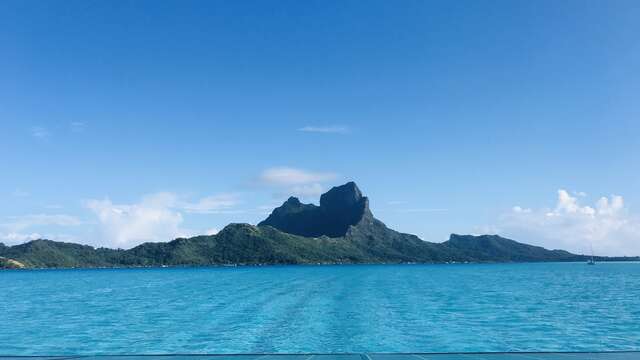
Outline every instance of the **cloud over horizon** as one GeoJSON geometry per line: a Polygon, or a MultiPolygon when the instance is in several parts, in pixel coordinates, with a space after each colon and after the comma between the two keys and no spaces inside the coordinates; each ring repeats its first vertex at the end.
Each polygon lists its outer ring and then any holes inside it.
{"type": "Polygon", "coordinates": [[[578,253],[589,253],[591,245],[596,255],[621,256],[635,256],[640,255],[640,216],[630,213],[624,202],[623,196],[613,195],[609,197],[601,197],[592,205],[584,205],[579,201],[587,195],[583,193],[577,193],[574,197],[567,190],[560,189],[557,193],[557,199],[555,207],[551,208],[533,209],[519,206],[514,206],[511,211],[501,216],[497,225],[491,228],[492,232],[496,232],[519,241],[539,245],[553,249],[562,249],[578,253]]]}
{"type": "Polygon", "coordinates": [[[96,215],[102,238],[100,244],[104,245],[108,244],[117,247],[128,248],[145,242],[162,241],[167,241],[184,235],[184,231],[180,227],[183,221],[182,214],[173,209],[177,201],[177,197],[170,193],[159,193],[145,196],[140,202],[131,204],[115,204],[108,198],[101,200],[94,199],[86,201],[85,206],[96,215]]]}
{"type": "MultiPolygon", "coordinates": [[[[139,202],[127,204],[114,204],[108,197],[101,200],[93,199],[85,201],[85,207],[91,211],[97,217],[99,230],[101,234],[100,245],[107,245],[124,248],[129,248],[145,242],[165,242],[180,237],[196,236],[198,232],[183,227],[184,217],[182,212],[198,214],[212,214],[229,210],[239,202],[234,194],[221,194],[204,197],[192,202],[186,201],[176,194],[169,192],[160,192],[144,196],[139,202]]],[[[208,229],[199,233],[212,234],[218,230],[208,229]]]]}
{"type": "MultiPolygon", "coordinates": [[[[0,242],[6,242],[9,244],[17,244],[22,242],[44,238],[41,232],[36,229],[46,227],[74,227],[84,224],[81,220],[73,216],[65,214],[29,214],[20,216],[8,216],[4,222],[0,223],[0,229],[3,229],[0,233],[0,242]]],[[[47,238],[56,239],[71,239],[66,235],[52,235],[47,238]]]]}
{"type": "Polygon", "coordinates": [[[289,167],[273,167],[264,170],[258,177],[261,184],[275,188],[278,192],[279,197],[282,195],[287,196],[292,195],[309,198],[319,196],[325,189],[322,183],[338,179],[338,174],[331,172],[314,172],[306,170],[289,167]]]}

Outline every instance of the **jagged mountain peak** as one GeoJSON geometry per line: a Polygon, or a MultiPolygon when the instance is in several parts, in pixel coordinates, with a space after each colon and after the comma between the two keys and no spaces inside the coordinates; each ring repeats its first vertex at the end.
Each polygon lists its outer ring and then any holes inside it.
{"type": "Polygon", "coordinates": [[[342,209],[352,207],[360,207],[364,204],[368,209],[368,199],[362,195],[362,193],[354,181],[346,183],[346,184],[334,187],[320,196],[320,206],[329,209],[342,209]]]}
{"type": "Polygon", "coordinates": [[[300,200],[296,197],[292,196],[285,201],[285,204],[293,205],[297,205],[301,204],[300,200]]]}
{"type": "Polygon", "coordinates": [[[257,225],[261,226],[268,225],[285,232],[298,235],[315,237],[322,236],[337,237],[344,236],[350,227],[357,224],[365,217],[371,216],[368,204],[368,198],[364,196],[358,187],[354,182],[350,182],[332,188],[320,196],[320,206],[301,203],[296,197],[291,197],[271,213],[267,219],[257,225]]]}

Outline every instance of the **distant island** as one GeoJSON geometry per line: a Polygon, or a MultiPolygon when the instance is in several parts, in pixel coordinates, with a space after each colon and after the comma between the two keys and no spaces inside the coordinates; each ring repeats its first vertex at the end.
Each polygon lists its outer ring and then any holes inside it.
{"type": "MultiPolygon", "coordinates": [[[[586,261],[589,256],[575,254],[562,250],[551,250],[521,243],[495,235],[472,236],[452,234],[447,242],[437,243],[424,241],[414,235],[402,233],[390,229],[382,222],[375,218],[369,208],[369,202],[353,181],[333,188],[321,196],[319,206],[301,203],[297,198],[291,197],[256,226],[245,224],[231,224],[215,235],[180,238],[164,243],[145,243],[128,250],[90,247],[91,246],[40,239],[13,246],[0,245],[0,268],[82,268],[115,267],[190,266],[286,264],[349,264],[372,263],[442,263],[465,262],[515,262],[586,261]]],[[[640,257],[596,257],[596,261],[639,261],[640,257]]]]}

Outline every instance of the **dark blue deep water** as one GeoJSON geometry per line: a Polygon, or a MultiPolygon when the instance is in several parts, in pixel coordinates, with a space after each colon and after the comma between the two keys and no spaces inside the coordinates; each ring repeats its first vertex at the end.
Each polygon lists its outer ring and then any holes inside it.
{"type": "Polygon", "coordinates": [[[640,349],[640,263],[601,263],[593,267],[582,263],[548,263],[544,264],[301,266],[277,266],[269,267],[0,271],[0,355],[75,354],[326,352],[388,352],[636,350],[640,349]]]}

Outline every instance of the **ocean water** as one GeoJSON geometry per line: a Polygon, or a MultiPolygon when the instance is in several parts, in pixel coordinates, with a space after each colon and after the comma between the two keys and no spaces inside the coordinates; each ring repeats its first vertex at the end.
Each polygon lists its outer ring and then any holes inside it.
{"type": "Polygon", "coordinates": [[[534,264],[379,265],[325,266],[280,266],[252,267],[0,271],[0,355],[210,353],[387,352],[565,351],[640,350],[640,263],[601,263],[593,267],[582,263],[542,263],[534,264]]]}

